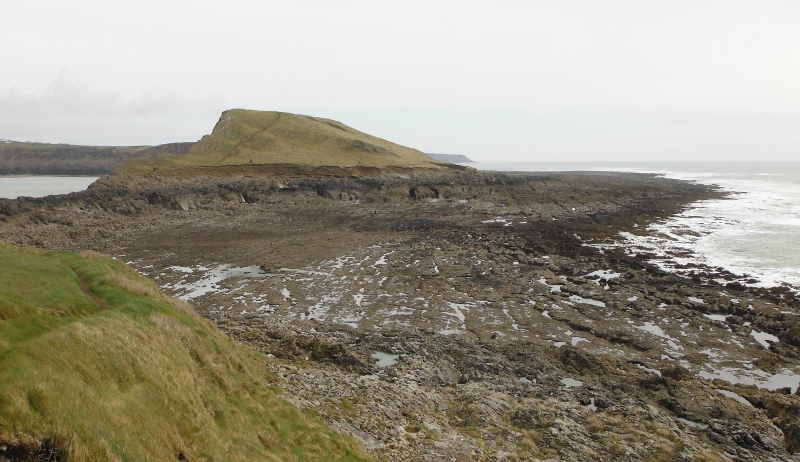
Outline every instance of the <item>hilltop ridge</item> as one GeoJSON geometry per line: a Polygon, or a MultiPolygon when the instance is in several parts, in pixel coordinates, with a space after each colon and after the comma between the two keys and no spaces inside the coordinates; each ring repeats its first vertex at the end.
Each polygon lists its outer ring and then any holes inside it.
{"type": "Polygon", "coordinates": [[[117,176],[138,175],[155,172],[159,175],[197,175],[199,167],[203,174],[229,175],[254,174],[272,176],[321,174],[326,176],[365,175],[421,169],[446,171],[464,169],[451,164],[452,160],[435,158],[415,149],[404,146],[361,132],[335,120],[282,112],[233,109],[223,112],[211,133],[194,142],[171,143],[155,146],[89,146],[0,140],[0,175],[100,175],[113,173],[117,176]]]}
{"type": "Polygon", "coordinates": [[[281,112],[232,109],[222,113],[211,134],[205,136],[191,147],[186,153],[175,156],[164,155],[130,161],[120,167],[118,172],[131,173],[160,170],[177,170],[196,167],[225,167],[249,165],[257,166],[270,165],[291,165],[307,167],[374,168],[401,168],[446,169],[446,164],[436,160],[419,151],[361,132],[334,120],[281,112]]]}

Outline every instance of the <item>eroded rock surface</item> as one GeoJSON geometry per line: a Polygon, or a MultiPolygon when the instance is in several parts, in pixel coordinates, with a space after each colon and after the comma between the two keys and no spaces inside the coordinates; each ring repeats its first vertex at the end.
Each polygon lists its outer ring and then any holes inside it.
{"type": "Polygon", "coordinates": [[[388,460],[790,460],[800,448],[797,384],[800,380],[798,304],[790,289],[749,289],[724,272],[698,266],[689,277],[665,272],[648,263],[652,256],[599,246],[622,231],[637,232],[649,221],[664,218],[691,201],[716,194],[705,187],[643,175],[589,174],[496,175],[465,172],[338,177],[289,174],[269,177],[112,179],[85,193],[34,200],[0,201],[0,236],[11,243],[103,251],[119,257],[172,293],[192,301],[200,312],[237,339],[274,357],[270,367],[283,378],[287,398],[361,441],[372,452],[388,460]],[[374,355],[398,355],[394,364],[380,367],[374,355]]]}

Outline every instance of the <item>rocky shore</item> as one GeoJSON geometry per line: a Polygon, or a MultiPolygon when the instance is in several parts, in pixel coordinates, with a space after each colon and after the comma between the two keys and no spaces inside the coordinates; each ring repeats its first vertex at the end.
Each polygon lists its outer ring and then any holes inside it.
{"type": "Polygon", "coordinates": [[[77,250],[89,249],[114,255],[157,282],[168,293],[182,296],[232,337],[270,356],[268,366],[281,377],[286,398],[354,437],[380,460],[800,460],[800,397],[795,393],[800,376],[800,305],[788,289],[751,289],[719,269],[697,267],[686,277],[663,272],[649,262],[652,257],[602,245],[624,231],[641,233],[647,223],[672,215],[692,201],[719,196],[712,188],[645,175],[606,173],[484,174],[465,169],[443,172],[295,169],[273,165],[268,172],[240,167],[226,174],[114,176],[99,180],[89,191],[40,199],[0,200],[0,239],[14,244],[77,250]]]}

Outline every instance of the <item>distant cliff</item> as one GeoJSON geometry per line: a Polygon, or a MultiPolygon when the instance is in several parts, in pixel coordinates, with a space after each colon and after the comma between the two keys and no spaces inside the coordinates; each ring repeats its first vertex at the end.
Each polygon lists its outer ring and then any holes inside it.
{"type": "Polygon", "coordinates": [[[428,156],[440,161],[451,163],[473,163],[474,161],[463,155],[457,154],[448,154],[428,153],[428,156]]]}
{"type": "Polygon", "coordinates": [[[0,140],[0,175],[100,175],[108,173],[127,160],[159,154],[179,155],[187,152],[194,143],[190,142],[165,144],[157,146],[88,146],[23,142],[0,140]]]}

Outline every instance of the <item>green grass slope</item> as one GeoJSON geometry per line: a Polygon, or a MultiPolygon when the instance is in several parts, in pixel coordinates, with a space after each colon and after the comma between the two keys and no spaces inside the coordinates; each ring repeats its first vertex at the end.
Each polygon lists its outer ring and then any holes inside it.
{"type": "Polygon", "coordinates": [[[265,370],[265,358],[235,344],[196,315],[186,303],[165,296],[154,284],[116,260],[90,253],[78,254],[13,247],[0,242],[0,460],[137,461],[368,460],[354,442],[315,421],[278,397],[274,380],[265,370]]]}
{"type": "Polygon", "coordinates": [[[210,135],[205,136],[188,150],[186,154],[175,156],[163,156],[133,161],[124,165],[121,170],[126,172],[159,169],[178,169],[182,167],[288,164],[317,167],[331,166],[344,167],[364,167],[443,168],[442,163],[431,158],[420,151],[399,145],[355,130],[337,121],[287,113],[234,109],[224,112],[210,135]]]}

